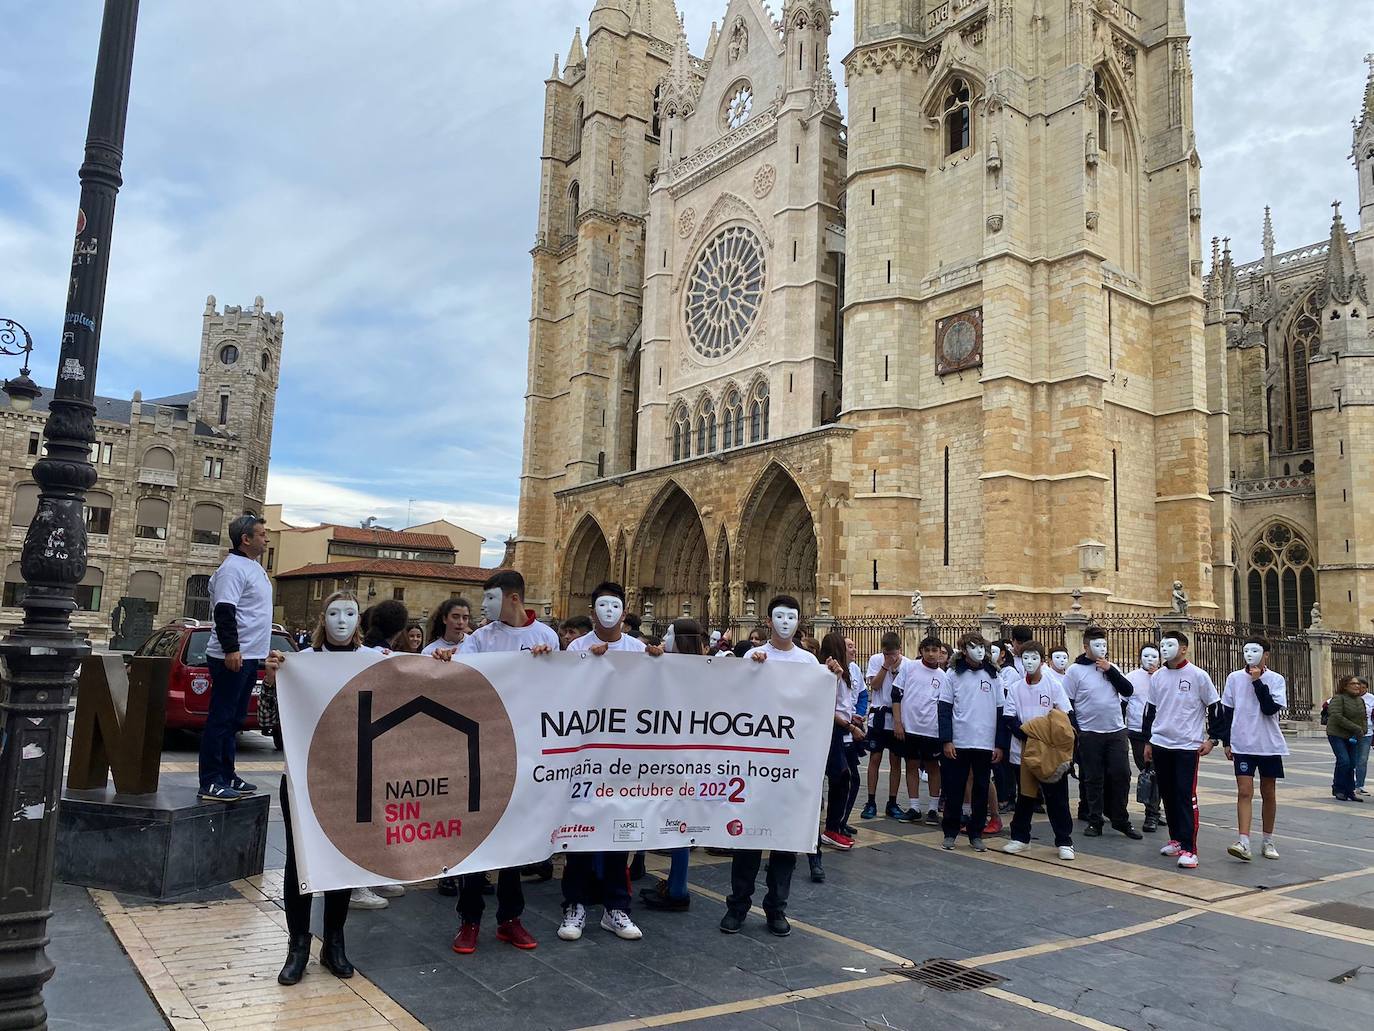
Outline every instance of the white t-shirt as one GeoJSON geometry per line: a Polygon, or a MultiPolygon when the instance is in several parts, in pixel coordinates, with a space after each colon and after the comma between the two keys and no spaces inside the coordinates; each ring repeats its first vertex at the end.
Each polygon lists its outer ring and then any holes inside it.
{"type": "Polygon", "coordinates": [[[863,672],[857,662],[848,663],[851,679],[856,686],[856,690],[861,692],[867,689],[866,681],[864,677],[863,672]]]}
{"type": "Polygon", "coordinates": [[[546,645],[557,652],[561,646],[557,633],[545,623],[535,620],[523,627],[514,627],[499,621],[489,622],[466,636],[459,650],[460,654],[532,650],[535,646],[546,645]]]}
{"type": "Polygon", "coordinates": [[[570,642],[567,652],[580,652],[587,651],[599,644],[605,644],[609,651],[640,653],[646,651],[646,645],[641,640],[622,633],[619,639],[613,642],[605,642],[598,638],[594,630],[570,642]]]}
{"type": "Polygon", "coordinates": [[[790,648],[786,650],[777,649],[770,641],[761,646],[747,651],[744,657],[753,661],[752,656],[757,652],[763,653],[769,662],[778,661],[818,664],[816,657],[809,651],[795,644],[790,648]]]}
{"type": "Polygon", "coordinates": [[[1374,735],[1374,695],[1367,691],[1362,697],[1366,708],[1366,727],[1365,736],[1369,736],[1374,735]]]}
{"type": "Polygon", "coordinates": [[[903,664],[893,686],[901,693],[900,705],[903,729],[907,734],[937,738],[939,733],[938,714],[939,695],[941,682],[949,675],[938,667],[930,669],[921,660],[903,664]]]}
{"type": "Polygon", "coordinates": [[[939,702],[953,704],[953,742],[956,749],[966,748],[991,751],[996,745],[998,719],[1003,703],[1000,680],[983,669],[966,669],[958,673],[953,667],[941,680],[939,690],[939,702]]]}
{"type": "MultiPolygon", "coordinates": [[[[877,654],[869,659],[870,715],[878,708],[890,709],[892,705],[892,685],[906,667],[914,661],[904,656],[898,660],[898,672],[894,675],[887,674],[882,654],[877,654]]],[[[875,717],[870,721],[876,729],[891,729],[892,721],[890,712],[884,714],[881,718],[875,717]]]]}
{"type": "MultiPolygon", "coordinates": [[[[1225,683],[1221,700],[1223,705],[1233,709],[1230,739],[1230,746],[1234,753],[1261,756],[1287,756],[1289,750],[1279,726],[1279,717],[1277,713],[1267,716],[1261,711],[1250,674],[1245,669],[1230,673],[1225,683]]],[[[1261,678],[1271,697],[1281,708],[1287,705],[1285,678],[1272,669],[1265,671],[1261,678]]]]}
{"type": "Polygon", "coordinates": [[[442,636],[430,643],[423,648],[420,654],[425,655],[431,655],[435,652],[441,650],[458,650],[461,646],[461,642],[455,644],[447,641],[442,636]]]}
{"type": "MultiPolygon", "coordinates": [[[[854,717],[859,694],[864,689],[862,681],[855,678],[851,671],[851,683],[847,685],[843,676],[836,676],[836,690],[835,711],[836,715],[843,718],[846,722],[850,722],[854,717]]],[[[843,739],[846,743],[852,741],[852,734],[846,732],[843,739]]]]}
{"type": "MultiPolygon", "coordinates": [[[[1061,684],[1042,673],[1037,684],[1031,685],[1022,677],[1008,689],[1003,715],[1015,717],[1018,726],[1047,714],[1052,709],[1057,709],[1067,714],[1072,711],[1072,706],[1061,684]]],[[[1022,752],[1022,742],[1013,735],[1010,762],[1019,766],[1022,752]]]]}
{"type": "Polygon", "coordinates": [[[1151,674],[1142,668],[1138,667],[1126,675],[1134,688],[1134,694],[1125,700],[1127,704],[1125,720],[1128,731],[1143,732],[1143,720],[1148,698],[1151,674]]]}
{"type": "MultiPolygon", "coordinates": [[[[269,653],[271,641],[272,588],[266,573],[261,564],[237,552],[230,552],[209,581],[212,614],[215,606],[225,603],[235,606],[238,637],[238,650],[244,660],[264,660],[269,653]]],[[[218,630],[212,630],[206,654],[221,660],[225,658],[225,652],[218,638],[218,630]]]]}
{"type": "Polygon", "coordinates": [[[1193,751],[1200,748],[1207,736],[1206,715],[1208,707],[1220,700],[1214,684],[1207,672],[1189,662],[1178,669],[1163,666],[1152,675],[1149,691],[1149,703],[1155,707],[1156,713],[1151,736],[1150,745],[1175,750],[1193,751]]]}
{"type": "Polygon", "coordinates": [[[1012,666],[1002,667],[999,671],[999,679],[1003,688],[1004,698],[1017,681],[1021,680],[1024,674],[1020,673],[1012,666]]]}
{"type": "Polygon", "coordinates": [[[1104,674],[1096,669],[1094,664],[1073,662],[1064,676],[1064,689],[1076,712],[1078,728],[1081,732],[1111,733],[1123,730],[1125,725],[1121,709],[1122,698],[1104,674]]]}

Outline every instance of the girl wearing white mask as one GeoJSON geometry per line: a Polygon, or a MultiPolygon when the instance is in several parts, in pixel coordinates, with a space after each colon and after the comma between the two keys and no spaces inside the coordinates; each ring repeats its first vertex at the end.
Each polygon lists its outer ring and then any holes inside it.
{"type": "Polygon", "coordinates": [[[1284,777],[1283,758],[1290,752],[1279,725],[1279,713],[1287,705],[1285,677],[1268,667],[1270,643],[1262,637],[1252,637],[1245,642],[1242,649],[1244,668],[1231,673],[1225,683],[1221,699],[1222,709],[1219,733],[1227,759],[1233,762],[1237,785],[1238,841],[1227,849],[1230,855],[1244,862],[1253,861],[1249,836],[1253,813],[1254,777],[1259,775],[1262,800],[1263,858],[1277,860],[1279,855],[1273,839],[1277,805],[1276,792],[1277,780],[1284,777]]]}
{"type": "MultiPolygon", "coordinates": [[[[1022,778],[1021,762],[1023,741],[1028,737],[1022,726],[1047,715],[1053,709],[1068,715],[1073,709],[1061,684],[1049,677],[1043,660],[1044,648],[1032,640],[1024,646],[1019,657],[1024,673],[1008,690],[1003,719],[1011,736],[1010,764],[1019,785],[1022,778]]],[[[1067,775],[1052,783],[1039,782],[1038,796],[1023,792],[1019,793],[1011,824],[1010,841],[1002,850],[1009,854],[1018,854],[1029,849],[1032,821],[1038,797],[1043,798],[1061,861],[1072,861],[1075,857],[1072,834],[1073,822],[1069,807],[1067,775]]]]}
{"type": "MultiPolygon", "coordinates": [[[[284,874],[284,904],[289,937],[287,960],[277,978],[281,985],[294,985],[302,979],[310,956],[312,895],[300,893],[288,795],[289,769],[281,778],[280,797],[286,841],[286,860],[284,874]]],[[[337,592],[327,598],[320,613],[311,640],[311,651],[356,651],[363,647],[357,598],[349,592],[337,592]]],[[[354,970],[345,953],[343,930],[349,911],[350,889],[338,889],[324,892],[323,944],[320,957],[321,966],[342,979],[352,977],[354,970]]],[[[274,685],[277,671],[287,659],[284,653],[275,650],[267,657],[264,681],[274,685]]]]}
{"type": "Polygon", "coordinates": [[[970,843],[975,851],[986,851],[982,835],[986,824],[991,767],[1005,754],[1002,736],[1003,693],[998,670],[989,660],[987,642],[980,634],[966,634],[958,641],[958,652],[939,688],[938,703],[939,737],[942,745],[941,780],[947,794],[943,819],[944,849],[954,849],[961,823],[957,789],[966,783],[972,772],[971,807],[967,824],[970,843]]]}
{"type": "MultiPolygon", "coordinates": [[[[1148,766],[1144,757],[1144,750],[1149,741],[1143,730],[1144,711],[1149,697],[1150,677],[1161,667],[1160,654],[1157,644],[1151,642],[1141,649],[1138,667],[1126,675],[1135,691],[1126,701],[1125,720],[1134,763],[1138,771],[1143,774],[1148,766]]],[[[1141,829],[1146,833],[1154,833],[1158,828],[1160,816],[1160,800],[1157,782],[1151,777],[1152,786],[1149,799],[1146,803],[1145,819],[1141,829]]]]}

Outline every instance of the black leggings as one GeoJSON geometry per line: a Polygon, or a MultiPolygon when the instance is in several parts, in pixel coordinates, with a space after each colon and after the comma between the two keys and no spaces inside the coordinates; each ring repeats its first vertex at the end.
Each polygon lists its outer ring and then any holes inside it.
{"type": "MultiPolygon", "coordinates": [[[[291,823],[286,776],[282,776],[280,784],[280,797],[286,840],[286,857],[284,875],[284,903],[289,935],[295,937],[310,934],[312,895],[300,893],[291,823]]],[[[342,932],[348,915],[350,894],[350,889],[337,889],[325,892],[323,931],[326,936],[342,932]]]]}
{"type": "Polygon", "coordinates": [[[987,822],[987,810],[992,759],[992,750],[957,748],[957,757],[953,759],[943,756],[940,761],[942,785],[946,798],[942,827],[945,838],[958,837],[962,805],[962,789],[972,771],[973,779],[971,795],[972,812],[968,822],[968,832],[970,840],[981,838],[987,822]]]}
{"type": "Polygon", "coordinates": [[[829,832],[839,832],[846,821],[849,810],[850,788],[850,769],[844,730],[837,726],[832,729],[832,739],[827,764],[828,789],[825,822],[825,830],[829,832]]]}

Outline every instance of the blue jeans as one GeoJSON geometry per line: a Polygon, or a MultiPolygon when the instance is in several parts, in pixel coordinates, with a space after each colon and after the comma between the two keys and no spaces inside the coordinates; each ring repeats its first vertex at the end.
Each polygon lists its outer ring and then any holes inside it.
{"type": "Polygon", "coordinates": [[[1356,789],[1364,789],[1365,785],[1368,761],[1371,748],[1371,743],[1374,739],[1369,734],[1360,739],[1354,775],[1356,789]]]}
{"type": "Polygon", "coordinates": [[[1355,787],[1355,772],[1360,746],[1359,739],[1352,740],[1328,735],[1328,740],[1335,756],[1335,764],[1333,784],[1333,791],[1339,796],[1352,795],[1355,787]]]}
{"type": "Polygon", "coordinates": [[[238,672],[230,671],[221,659],[206,657],[211,679],[211,690],[207,718],[201,741],[199,761],[200,790],[204,791],[213,785],[228,786],[235,776],[236,734],[244,723],[260,662],[256,660],[244,660],[238,672]]]}
{"type": "Polygon", "coordinates": [[[688,874],[690,851],[689,847],[671,850],[670,857],[671,861],[669,874],[667,882],[667,894],[669,898],[676,899],[686,898],[688,894],[688,874]]]}

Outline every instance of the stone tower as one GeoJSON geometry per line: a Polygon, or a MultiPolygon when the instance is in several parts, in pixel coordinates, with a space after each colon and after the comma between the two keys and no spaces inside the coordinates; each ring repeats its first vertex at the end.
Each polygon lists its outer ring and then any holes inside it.
{"type": "Polygon", "coordinates": [[[1214,491],[1224,497],[1227,482],[1226,429],[1207,414],[1225,409],[1225,397],[1209,396],[1190,56],[1182,0],[1137,0],[1133,10],[1115,0],[856,0],[855,48],[847,58],[849,149],[842,423],[856,431],[840,581],[873,581],[874,590],[920,587],[928,598],[969,599],[979,587],[996,587],[1008,610],[1063,608],[1063,595],[1082,585],[1095,608],[1152,604],[1181,579],[1201,612],[1214,612],[1213,560],[1230,561],[1226,521],[1213,519],[1214,491]]]}
{"type": "Polygon", "coordinates": [[[636,367],[627,360],[627,351],[640,320],[645,228],[651,172],[658,164],[661,130],[657,84],[667,69],[680,23],[673,0],[596,0],[585,45],[578,28],[561,71],[557,56],[546,83],[539,218],[533,255],[533,285],[524,448],[516,560],[545,592],[550,586],[540,571],[553,568],[556,491],[631,468],[635,458],[634,398],[639,388],[636,367]]]}
{"type": "Polygon", "coordinates": [[[266,312],[262,296],[256,297],[251,309],[227,305],[219,312],[214,295],[209,297],[204,312],[196,400],[191,416],[211,429],[212,434],[235,438],[244,450],[243,511],[263,512],[265,502],[266,476],[269,462],[276,393],[279,380],[283,338],[283,314],[266,312]]]}

